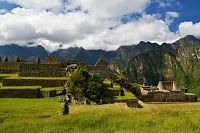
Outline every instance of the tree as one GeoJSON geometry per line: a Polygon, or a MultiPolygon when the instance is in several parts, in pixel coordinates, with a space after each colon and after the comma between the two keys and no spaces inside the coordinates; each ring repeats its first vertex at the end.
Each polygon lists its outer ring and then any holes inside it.
{"type": "Polygon", "coordinates": [[[86,98],[97,103],[102,99],[103,100],[107,95],[108,90],[107,86],[103,83],[103,79],[100,77],[96,75],[92,75],[88,72],[86,68],[80,67],[74,71],[69,78],[69,92],[74,95],[77,100],[80,101],[85,97],[86,98]]]}

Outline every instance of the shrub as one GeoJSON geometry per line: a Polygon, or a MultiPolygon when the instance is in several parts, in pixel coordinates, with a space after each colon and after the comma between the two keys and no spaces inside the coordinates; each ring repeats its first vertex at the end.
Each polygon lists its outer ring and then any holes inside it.
{"type": "Polygon", "coordinates": [[[120,85],[121,86],[130,91],[137,96],[141,95],[140,86],[140,85],[136,83],[131,83],[124,80],[126,79],[122,78],[120,79],[117,80],[117,81],[120,85]]]}
{"type": "Polygon", "coordinates": [[[106,96],[107,98],[107,93],[108,89],[106,85],[102,82],[105,81],[100,77],[96,75],[92,75],[88,73],[87,69],[83,68],[79,67],[81,68],[79,68],[73,72],[69,78],[69,92],[74,95],[77,100],[80,101],[81,101],[82,98],[85,97],[88,99],[97,103],[102,99],[103,100],[106,96]]]}

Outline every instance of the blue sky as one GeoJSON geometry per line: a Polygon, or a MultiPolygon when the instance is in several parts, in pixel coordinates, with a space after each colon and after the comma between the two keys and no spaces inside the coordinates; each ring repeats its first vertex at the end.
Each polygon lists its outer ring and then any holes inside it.
{"type": "Polygon", "coordinates": [[[6,9],[10,10],[18,6],[19,5],[13,4],[12,4],[2,1],[0,1],[0,8],[2,9],[6,9]]]}
{"type": "Polygon", "coordinates": [[[127,45],[136,44],[140,41],[147,41],[156,42],[160,44],[164,42],[173,42],[189,34],[193,35],[199,38],[200,36],[200,16],[199,14],[200,0],[100,0],[50,0],[43,0],[39,1],[33,0],[0,0],[0,45],[15,43],[25,45],[30,41],[42,45],[46,48],[51,51],[58,49],[61,44],[65,48],[76,45],[88,49],[98,49],[113,50],[122,45],[127,45]]]}
{"type": "Polygon", "coordinates": [[[169,2],[169,5],[165,7],[159,7],[159,3],[152,3],[150,7],[146,9],[148,14],[149,13],[152,14],[157,13],[161,14],[164,19],[164,16],[167,11],[174,11],[179,13],[181,15],[177,18],[176,18],[170,27],[170,28],[172,31],[176,31],[178,27],[178,25],[182,22],[187,21],[191,21],[195,23],[200,22],[200,14],[199,16],[200,8],[200,0],[165,0],[169,2]]]}

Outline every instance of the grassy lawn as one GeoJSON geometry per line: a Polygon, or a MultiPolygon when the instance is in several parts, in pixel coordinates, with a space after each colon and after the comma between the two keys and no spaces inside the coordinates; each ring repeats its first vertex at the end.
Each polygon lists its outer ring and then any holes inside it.
{"type": "Polygon", "coordinates": [[[39,86],[4,86],[0,87],[0,89],[41,89],[43,87],[39,86]]]}
{"type": "Polygon", "coordinates": [[[11,77],[18,77],[18,74],[0,74],[0,84],[4,78],[11,77]]]}
{"type": "Polygon", "coordinates": [[[45,91],[58,90],[63,90],[64,89],[63,85],[62,87],[53,87],[43,88],[40,90],[45,91]]]}
{"type": "Polygon", "coordinates": [[[18,74],[0,74],[0,77],[18,77],[18,74]]]}
{"type": "Polygon", "coordinates": [[[50,133],[74,132],[81,133],[95,132],[102,133],[135,133],[142,132],[151,133],[160,132],[158,133],[167,132],[190,133],[196,132],[200,132],[200,103],[192,103],[170,104],[143,104],[144,108],[137,109],[135,108],[128,108],[126,104],[120,103],[115,104],[99,105],[97,106],[93,105],[89,106],[83,105],[70,105],[70,115],[64,116],[59,116],[55,114],[62,109],[61,103],[58,102],[58,97],[54,98],[34,99],[0,99],[0,133],[11,133],[15,132],[20,133],[39,133],[37,132],[50,133]]]}
{"type": "Polygon", "coordinates": [[[5,79],[20,79],[18,80],[22,79],[26,79],[31,80],[31,79],[38,80],[66,80],[69,78],[65,77],[9,77],[5,79]]]}
{"type": "Polygon", "coordinates": [[[120,90],[121,87],[119,86],[121,85],[115,84],[114,83],[113,88],[109,87],[108,89],[113,90],[120,90]]]}
{"type": "Polygon", "coordinates": [[[124,94],[126,96],[116,96],[116,100],[122,100],[133,99],[137,99],[135,95],[129,92],[125,91],[124,94]]]}

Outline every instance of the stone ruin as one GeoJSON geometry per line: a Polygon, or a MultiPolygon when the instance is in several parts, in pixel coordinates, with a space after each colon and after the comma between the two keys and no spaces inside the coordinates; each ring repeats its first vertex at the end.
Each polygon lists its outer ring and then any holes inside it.
{"type": "Polygon", "coordinates": [[[145,102],[197,102],[197,96],[194,94],[190,93],[186,93],[181,89],[177,88],[175,81],[160,81],[158,85],[159,86],[144,86],[146,85],[141,86],[141,90],[142,94],[140,97],[141,100],[145,102]]]}
{"type": "Polygon", "coordinates": [[[94,66],[87,66],[88,70],[90,73],[99,75],[104,78],[106,78],[112,81],[116,79],[116,75],[113,73],[115,73],[106,62],[103,58],[100,58],[94,66]]]}
{"type": "Polygon", "coordinates": [[[20,76],[27,77],[61,77],[65,76],[64,70],[62,68],[61,64],[62,62],[58,59],[56,57],[50,56],[42,63],[39,57],[31,57],[27,60],[26,61],[20,60],[19,56],[15,56],[14,58],[9,60],[7,56],[5,56],[1,62],[0,60],[0,73],[10,74],[13,73],[19,73],[20,76]]]}
{"type": "Polygon", "coordinates": [[[2,61],[3,62],[8,62],[8,58],[9,57],[5,56],[2,61]]]}
{"type": "Polygon", "coordinates": [[[97,67],[106,67],[107,65],[106,61],[102,58],[100,58],[95,65],[97,67]]]}
{"type": "MultiPolygon", "coordinates": [[[[72,69],[69,67],[71,67],[76,64],[76,65],[81,66],[85,66],[87,67],[89,72],[93,74],[98,74],[103,77],[106,78],[111,79],[112,75],[111,73],[111,69],[109,69],[109,67],[104,59],[100,58],[94,66],[87,65],[83,63],[76,61],[69,61],[65,63],[58,59],[54,56],[48,56],[45,60],[44,62],[41,62],[40,58],[35,56],[31,57],[25,61],[24,60],[20,60],[20,57],[19,56],[15,56],[13,60],[9,60],[7,56],[5,56],[0,63],[0,73],[7,73],[5,74],[14,73],[19,73],[20,76],[27,77],[56,77],[67,76],[65,75],[65,69],[63,68],[72,69]]],[[[72,71],[70,70],[66,70],[67,71],[72,71]]]]}
{"type": "Polygon", "coordinates": [[[66,75],[67,77],[71,76],[71,75],[78,67],[78,65],[76,64],[71,64],[70,66],[69,64],[66,68],[65,73],[66,71],[66,75]]]}
{"type": "Polygon", "coordinates": [[[54,56],[49,56],[45,59],[44,64],[61,64],[63,62],[54,56]]]}

